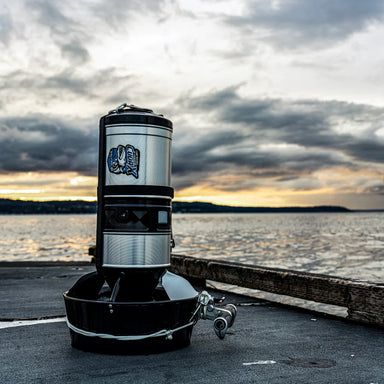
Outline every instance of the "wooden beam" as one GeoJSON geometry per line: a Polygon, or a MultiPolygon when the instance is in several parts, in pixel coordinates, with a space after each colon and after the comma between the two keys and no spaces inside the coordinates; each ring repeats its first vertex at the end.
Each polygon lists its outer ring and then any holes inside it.
{"type": "Polygon", "coordinates": [[[297,271],[263,267],[206,259],[201,259],[179,255],[171,255],[171,270],[177,274],[200,279],[207,279],[239,286],[246,288],[255,289],[312,301],[340,306],[348,308],[348,318],[376,325],[384,326],[384,285],[377,284],[330,276],[297,271]]]}

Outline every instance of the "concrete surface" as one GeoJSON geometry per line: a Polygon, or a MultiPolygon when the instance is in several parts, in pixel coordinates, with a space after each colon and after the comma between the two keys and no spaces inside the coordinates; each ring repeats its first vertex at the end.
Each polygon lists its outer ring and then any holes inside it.
{"type": "Polygon", "coordinates": [[[212,328],[212,322],[202,320],[195,326],[190,346],[181,350],[152,355],[122,356],[97,354],[76,350],[71,347],[68,329],[61,316],[65,314],[62,292],[68,289],[81,275],[93,270],[94,266],[74,265],[46,265],[23,264],[16,266],[0,263],[0,328],[0,366],[0,383],[221,383],[342,383],[355,384],[384,383],[384,330],[319,316],[311,312],[301,311],[241,296],[229,295],[226,301],[239,304],[236,322],[224,340],[218,340],[212,328]],[[11,327],[10,319],[34,319],[59,316],[59,322],[11,327]]]}

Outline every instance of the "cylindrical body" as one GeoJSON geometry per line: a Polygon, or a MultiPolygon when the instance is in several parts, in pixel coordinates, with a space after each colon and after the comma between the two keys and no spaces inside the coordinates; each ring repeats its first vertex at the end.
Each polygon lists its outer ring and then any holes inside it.
{"type": "Polygon", "coordinates": [[[96,257],[98,270],[105,275],[115,277],[122,271],[139,277],[157,275],[170,265],[171,229],[171,200],[173,196],[171,185],[171,156],[172,122],[160,115],[155,114],[149,110],[124,105],[101,118],[100,123],[98,204],[97,246],[96,257]]]}

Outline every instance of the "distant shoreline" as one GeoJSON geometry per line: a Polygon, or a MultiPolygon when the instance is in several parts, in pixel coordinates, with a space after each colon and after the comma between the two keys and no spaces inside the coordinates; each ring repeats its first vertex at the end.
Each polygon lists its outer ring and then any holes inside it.
{"type": "MultiPolygon", "coordinates": [[[[229,206],[203,202],[185,202],[173,201],[172,208],[173,213],[267,213],[332,213],[355,212],[384,212],[384,210],[351,210],[345,207],[339,206],[330,206],[326,205],[301,207],[260,207],[238,206],[229,206]]],[[[0,215],[44,214],[95,214],[97,211],[97,202],[81,201],[28,201],[22,200],[0,199],[0,215]]]]}

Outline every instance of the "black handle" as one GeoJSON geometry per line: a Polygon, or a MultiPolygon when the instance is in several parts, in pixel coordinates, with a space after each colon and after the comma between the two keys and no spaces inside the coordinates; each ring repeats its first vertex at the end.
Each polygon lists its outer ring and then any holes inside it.
{"type": "Polygon", "coordinates": [[[153,110],[144,108],[138,107],[132,104],[130,105],[126,104],[128,103],[123,103],[114,109],[110,111],[109,110],[109,114],[115,113],[119,113],[127,111],[132,111],[149,113],[153,113],[153,110]]]}
{"type": "Polygon", "coordinates": [[[222,311],[220,317],[225,319],[228,325],[228,328],[230,328],[233,324],[235,320],[237,312],[237,309],[235,305],[231,304],[227,304],[227,305],[217,308],[222,311]]]}

